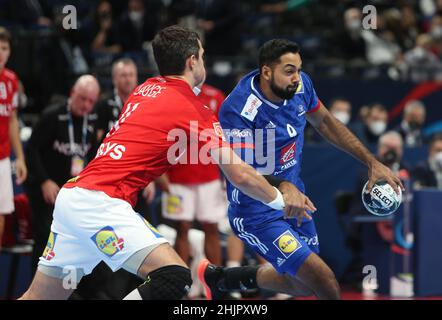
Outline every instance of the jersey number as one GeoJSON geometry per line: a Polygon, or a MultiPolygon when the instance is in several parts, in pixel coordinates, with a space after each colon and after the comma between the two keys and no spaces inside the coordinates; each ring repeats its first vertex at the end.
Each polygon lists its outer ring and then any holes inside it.
{"type": "Polygon", "coordinates": [[[121,114],[119,119],[118,120],[111,129],[106,136],[107,137],[111,136],[112,135],[119,129],[121,124],[136,110],[139,104],[140,103],[134,103],[136,104],[129,103],[126,108],[123,114],[121,114]]]}
{"type": "Polygon", "coordinates": [[[289,124],[287,124],[287,131],[290,137],[295,137],[297,134],[296,130],[289,124]]]}

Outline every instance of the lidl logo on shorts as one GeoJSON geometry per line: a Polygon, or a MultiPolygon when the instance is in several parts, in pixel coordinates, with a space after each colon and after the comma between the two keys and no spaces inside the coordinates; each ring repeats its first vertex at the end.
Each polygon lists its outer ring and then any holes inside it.
{"type": "Polygon", "coordinates": [[[291,256],[291,255],[302,247],[301,243],[297,240],[291,232],[289,229],[282,234],[275,240],[274,239],[273,243],[283,255],[283,256],[287,258],[291,256]]]}
{"type": "Polygon", "coordinates": [[[50,233],[46,247],[43,253],[42,257],[48,261],[50,261],[55,255],[54,248],[57,235],[56,233],[50,232],[50,233]]]}
{"type": "Polygon", "coordinates": [[[141,218],[145,224],[152,232],[157,238],[163,238],[162,236],[156,228],[152,225],[145,219],[140,215],[141,218]]]}
{"type": "Polygon", "coordinates": [[[106,226],[99,231],[93,236],[91,238],[94,242],[99,250],[108,256],[111,257],[120,251],[124,250],[124,239],[117,236],[113,228],[109,226],[106,226]]]}
{"type": "Polygon", "coordinates": [[[167,197],[166,210],[168,214],[178,214],[182,212],[182,199],[180,196],[174,195],[170,195],[167,197]]]}

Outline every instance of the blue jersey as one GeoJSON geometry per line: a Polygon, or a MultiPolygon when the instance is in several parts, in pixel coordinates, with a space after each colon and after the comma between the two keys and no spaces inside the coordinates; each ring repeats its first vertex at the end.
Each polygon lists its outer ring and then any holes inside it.
{"type": "MultiPolygon", "coordinates": [[[[273,175],[293,183],[303,192],[305,192],[304,184],[300,178],[302,151],[304,140],[304,128],[306,124],[306,114],[315,111],[319,108],[320,103],[309,77],[306,73],[302,72],[298,88],[294,97],[277,104],[266,99],[259,86],[259,71],[255,70],[244,77],[233,90],[223,103],[219,115],[219,119],[227,139],[237,154],[246,162],[251,165],[262,174],[273,175]]],[[[227,181],[227,191],[230,204],[229,214],[245,217],[256,216],[259,220],[259,213],[264,213],[267,219],[271,214],[282,216],[282,211],[272,210],[262,203],[249,197],[236,188],[227,181]]]]}

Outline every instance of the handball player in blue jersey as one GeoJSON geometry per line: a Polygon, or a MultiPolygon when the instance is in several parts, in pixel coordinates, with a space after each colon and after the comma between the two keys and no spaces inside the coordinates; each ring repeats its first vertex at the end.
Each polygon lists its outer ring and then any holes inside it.
{"type": "Polygon", "coordinates": [[[229,220],[235,234],[272,265],[255,267],[223,268],[212,265],[206,260],[201,262],[198,271],[200,279],[205,286],[207,297],[216,299],[222,296],[223,291],[253,289],[258,287],[297,296],[304,295],[315,295],[320,299],[340,299],[340,289],[333,272],[319,256],[319,241],[313,218],[315,206],[306,195],[304,185],[300,177],[304,130],[307,121],[326,139],[339,148],[349,153],[368,167],[369,191],[377,180],[385,180],[397,191],[403,187],[400,181],[389,169],[379,162],[347,128],[331,115],[318,98],[310,78],[302,69],[302,61],[298,45],[288,40],[274,38],[262,46],[259,53],[259,68],[243,77],[224,102],[219,113],[219,119],[227,140],[238,155],[265,177],[268,181],[282,192],[284,198],[298,205],[289,209],[275,210],[246,195],[227,181],[227,193],[229,201],[229,220]]]}

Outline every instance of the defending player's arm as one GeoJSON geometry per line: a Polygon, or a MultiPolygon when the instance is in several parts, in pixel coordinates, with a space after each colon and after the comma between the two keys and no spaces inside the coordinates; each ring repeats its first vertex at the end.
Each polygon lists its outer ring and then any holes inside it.
{"type": "Polygon", "coordinates": [[[321,101],[319,109],[314,112],[307,114],[307,119],[320,134],[330,142],[339,148],[355,157],[367,166],[369,170],[369,176],[368,191],[370,191],[376,181],[381,180],[385,180],[399,193],[398,186],[405,190],[399,178],[394,175],[391,170],[379,162],[367,149],[353,133],[344,125],[335,118],[324,106],[321,101]]]}

